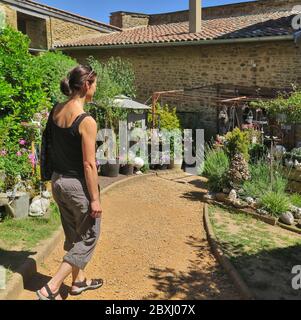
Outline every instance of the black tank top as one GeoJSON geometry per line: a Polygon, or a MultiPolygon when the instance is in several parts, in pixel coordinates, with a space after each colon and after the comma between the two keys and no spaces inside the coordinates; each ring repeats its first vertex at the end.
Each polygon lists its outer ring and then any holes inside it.
{"type": "Polygon", "coordinates": [[[90,114],[84,113],[78,116],[70,127],[66,128],[62,128],[56,125],[53,119],[53,112],[51,112],[50,117],[51,132],[52,162],[54,171],[65,176],[83,178],[84,176],[83,156],[82,151],[82,141],[81,136],[79,132],[79,124],[90,114]]]}

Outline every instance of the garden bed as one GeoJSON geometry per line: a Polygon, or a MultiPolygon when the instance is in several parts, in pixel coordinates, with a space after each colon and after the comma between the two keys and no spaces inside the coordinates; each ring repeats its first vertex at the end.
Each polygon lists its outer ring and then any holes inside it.
{"type": "Polygon", "coordinates": [[[7,271],[7,280],[9,280],[14,272],[19,268],[30,255],[34,254],[33,249],[43,240],[50,238],[55,231],[60,227],[60,219],[58,210],[56,205],[52,202],[51,208],[46,216],[38,218],[33,218],[29,217],[21,220],[11,219],[6,219],[0,223],[0,232],[1,236],[0,243],[0,265],[5,267],[7,271]]]}
{"type": "Polygon", "coordinates": [[[234,266],[252,291],[257,299],[300,299],[300,291],[292,289],[292,280],[295,275],[291,274],[293,266],[300,264],[301,254],[300,248],[301,242],[301,237],[285,230],[275,227],[254,219],[247,214],[239,213],[235,210],[226,210],[218,206],[209,205],[209,217],[217,240],[224,253],[234,266]]]}

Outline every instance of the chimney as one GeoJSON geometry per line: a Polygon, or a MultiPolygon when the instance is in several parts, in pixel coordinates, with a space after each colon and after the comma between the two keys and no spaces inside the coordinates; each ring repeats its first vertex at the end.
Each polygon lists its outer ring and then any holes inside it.
{"type": "Polygon", "coordinates": [[[197,33],[201,31],[201,23],[202,15],[201,0],[189,0],[189,32],[192,33],[197,33]]]}

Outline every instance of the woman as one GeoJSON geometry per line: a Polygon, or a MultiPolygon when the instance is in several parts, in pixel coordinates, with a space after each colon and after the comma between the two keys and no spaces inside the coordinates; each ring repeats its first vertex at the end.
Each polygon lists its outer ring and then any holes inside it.
{"type": "Polygon", "coordinates": [[[64,250],[68,252],[64,257],[62,263],[57,272],[49,282],[36,293],[40,300],[62,300],[59,290],[66,277],[72,273],[73,282],[70,294],[79,294],[84,291],[99,288],[103,283],[102,279],[95,279],[87,280],[83,271],[90,260],[100,234],[101,214],[100,196],[99,192],[95,150],[97,129],[96,121],[83,110],[85,103],[90,102],[96,90],[97,74],[88,66],[78,66],[69,73],[68,77],[61,82],[61,91],[69,98],[67,102],[55,105],[49,117],[49,123],[51,135],[51,145],[52,163],[54,171],[52,177],[52,190],[53,196],[59,208],[65,236],[64,250]]]}

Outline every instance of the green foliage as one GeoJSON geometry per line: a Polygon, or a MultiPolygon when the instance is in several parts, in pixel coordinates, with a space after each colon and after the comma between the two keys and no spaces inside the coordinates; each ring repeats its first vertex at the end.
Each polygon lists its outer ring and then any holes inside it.
{"type": "Polygon", "coordinates": [[[47,52],[40,55],[34,59],[35,67],[40,71],[43,81],[42,85],[51,101],[54,103],[62,101],[66,98],[60,91],[60,81],[65,78],[68,72],[77,65],[76,61],[70,57],[60,52],[47,52]]]}
{"type": "Polygon", "coordinates": [[[135,81],[134,72],[130,63],[119,58],[110,58],[107,63],[102,63],[93,57],[89,57],[88,62],[97,73],[97,89],[94,98],[97,106],[89,107],[89,111],[94,115],[98,123],[102,127],[108,127],[114,129],[116,133],[117,131],[119,121],[125,120],[127,117],[127,110],[115,106],[113,101],[116,96],[125,95],[129,97],[135,97],[135,81]]]}
{"type": "Polygon", "coordinates": [[[261,199],[261,204],[263,208],[264,209],[268,211],[272,215],[277,217],[283,213],[284,213],[289,210],[290,206],[290,200],[288,196],[284,193],[271,191],[264,194],[261,199]]]}
{"type": "Polygon", "coordinates": [[[60,215],[57,206],[51,202],[50,215],[46,217],[38,217],[36,218],[30,217],[23,219],[18,219],[6,218],[0,225],[0,232],[2,241],[1,245],[8,249],[12,247],[12,248],[17,246],[26,249],[32,248],[39,244],[41,240],[49,239],[55,230],[59,227],[60,223],[60,215]]]}
{"type": "MultiPolygon", "coordinates": [[[[162,106],[157,102],[156,108],[155,123],[155,127],[161,129],[164,134],[170,142],[170,158],[173,159],[175,153],[177,154],[182,151],[182,132],[181,128],[180,121],[176,113],[176,107],[173,108],[167,105],[162,106]]],[[[148,122],[152,123],[152,114],[148,114],[148,122]]]]}
{"type": "Polygon", "coordinates": [[[225,147],[228,154],[231,158],[237,153],[238,153],[242,154],[247,161],[249,160],[249,151],[248,153],[250,141],[249,140],[249,136],[248,132],[244,131],[242,131],[238,128],[236,128],[231,132],[229,132],[226,136],[226,140],[225,147]]]}
{"type": "Polygon", "coordinates": [[[279,94],[277,98],[269,100],[252,102],[252,107],[259,107],[265,109],[269,115],[276,116],[283,113],[286,117],[286,119],[283,119],[283,122],[292,123],[301,123],[301,91],[294,90],[288,97],[283,94],[279,94]]]}
{"type": "Polygon", "coordinates": [[[281,166],[275,165],[273,169],[272,179],[273,183],[271,183],[271,176],[270,165],[263,160],[255,164],[250,165],[250,169],[251,179],[243,183],[243,189],[246,195],[259,199],[263,196],[266,192],[271,191],[278,193],[284,193],[286,189],[288,182],[284,177],[279,167],[281,166]]]}
{"type": "Polygon", "coordinates": [[[4,189],[10,189],[18,182],[19,176],[23,181],[32,177],[32,167],[30,159],[30,152],[26,148],[22,148],[17,145],[11,143],[6,146],[7,150],[1,150],[0,159],[0,170],[3,170],[5,172],[6,178],[4,182],[4,189]]]}
{"type": "Polygon", "coordinates": [[[255,144],[251,144],[249,147],[249,155],[251,163],[255,163],[265,158],[266,158],[267,154],[268,154],[268,150],[266,146],[262,144],[256,143],[255,144]]]}
{"type": "MultiPolygon", "coordinates": [[[[170,130],[177,129],[181,129],[180,121],[176,113],[176,108],[172,108],[167,105],[162,106],[158,103],[157,102],[156,108],[155,123],[155,127],[157,128],[170,130]]],[[[149,114],[148,122],[152,122],[152,114],[149,114]]]]}
{"type": "Polygon", "coordinates": [[[220,149],[214,149],[207,146],[205,152],[205,160],[202,169],[199,169],[199,174],[204,174],[204,176],[208,178],[209,189],[214,192],[220,192],[224,187],[228,186],[227,178],[227,174],[230,166],[230,162],[228,157],[224,150],[220,149]]]}
{"type": "MultiPolygon", "coordinates": [[[[6,127],[7,131],[5,137],[5,141],[16,141],[21,137],[26,137],[26,129],[20,126],[21,121],[28,121],[32,118],[33,114],[48,106],[49,104],[47,96],[42,87],[42,77],[39,69],[35,67],[34,57],[28,53],[29,44],[29,38],[21,33],[14,30],[8,27],[3,29],[0,33],[0,123],[0,128],[6,127]]],[[[2,144],[4,143],[4,138],[1,136],[2,144]]]]}
{"type": "Polygon", "coordinates": [[[301,208],[301,195],[296,193],[295,193],[291,195],[290,196],[290,200],[291,204],[297,207],[301,208]]]}

